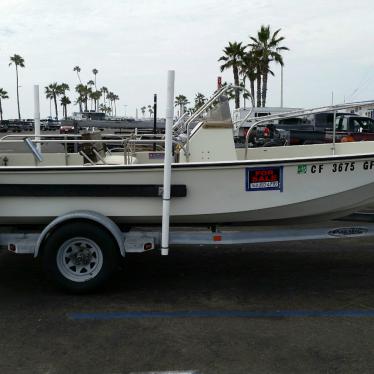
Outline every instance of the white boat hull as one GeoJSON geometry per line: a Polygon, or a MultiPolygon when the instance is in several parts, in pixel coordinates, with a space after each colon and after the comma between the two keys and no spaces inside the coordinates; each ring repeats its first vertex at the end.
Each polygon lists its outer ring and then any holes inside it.
{"type": "MultiPolygon", "coordinates": [[[[342,216],[374,201],[374,154],[362,155],[291,159],[287,160],[239,161],[212,163],[175,164],[172,173],[172,185],[186,185],[187,192],[186,196],[173,198],[171,204],[171,223],[191,224],[240,223],[271,222],[275,224],[287,221],[316,221],[342,216]],[[251,179],[258,169],[262,173],[269,169],[281,179],[272,182],[248,180],[249,174],[251,179]]],[[[85,186],[110,185],[162,185],[163,169],[161,164],[146,165],[77,167],[32,167],[20,168],[0,167],[0,187],[4,187],[4,192],[0,198],[0,224],[46,223],[58,216],[77,210],[92,210],[112,218],[117,222],[132,224],[161,223],[162,201],[160,197],[122,196],[90,196],[85,196],[85,186]],[[67,192],[72,185],[80,187],[80,196],[53,196],[53,192],[39,196],[35,188],[36,193],[27,193],[33,185],[42,185],[53,190],[53,186],[66,186],[67,192]],[[13,193],[11,186],[24,187],[24,196],[20,193],[13,193]]]]}

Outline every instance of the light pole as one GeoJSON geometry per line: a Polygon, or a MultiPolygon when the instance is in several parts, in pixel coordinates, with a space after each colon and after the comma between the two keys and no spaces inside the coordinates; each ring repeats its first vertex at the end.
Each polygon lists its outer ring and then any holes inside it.
{"type": "MultiPolygon", "coordinates": [[[[21,119],[20,111],[20,107],[19,100],[20,102],[19,95],[20,97],[19,93],[19,89],[23,87],[21,85],[17,85],[18,90],[17,91],[17,101],[19,116],[19,122],[21,119]]],[[[18,80],[17,81],[18,83],[18,80]]]]}
{"type": "Polygon", "coordinates": [[[280,105],[282,109],[283,107],[283,65],[281,65],[281,101],[280,105]]]}
{"type": "Polygon", "coordinates": [[[129,106],[127,105],[123,105],[124,107],[124,117],[126,117],[126,108],[129,106]]]}

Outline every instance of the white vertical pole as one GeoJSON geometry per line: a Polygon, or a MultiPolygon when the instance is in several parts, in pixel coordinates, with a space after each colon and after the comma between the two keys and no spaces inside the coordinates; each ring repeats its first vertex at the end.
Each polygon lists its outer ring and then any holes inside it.
{"type": "MultiPolygon", "coordinates": [[[[34,85],[34,135],[36,140],[40,140],[40,111],[39,92],[39,85],[34,85]]],[[[41,151],[41,144],[38,142],[36,146],[39,151],[41,151]]]]}
{"type": "Polygon", "coordinates": [[[163,190],[163,199],[162,222],[162,229],[161,252],[162,255],[168,255],[169,249],[169,235],[170,213],[170,200],[171,178],[172,149],[172,132],[174,112],[174,89],[175,71],[171,70],[168,71],[167,84],[166,118],[165,129],[165,146],[164,167],[163,190]]]}
{"type": "Polygon", "coordinates": [[[337,113],[335,109],[333,116],[333,139],[332,154],[335,155],[335,147],[336,139],[335,141],[336,137],[336,115],[337,113]]]}
{"type": "Polygon", "coordinates": [[[280,105],[282,109],[283,107],[283,67],[281,64],[281,101],[280,105]]]}

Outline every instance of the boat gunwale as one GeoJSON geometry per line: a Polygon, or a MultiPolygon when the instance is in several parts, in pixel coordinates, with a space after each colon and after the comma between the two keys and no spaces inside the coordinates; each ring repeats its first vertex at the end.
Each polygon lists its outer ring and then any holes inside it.
{"type": "MultiPolygon", "coordinates": [[[[366,154],[332,155],[309,157],[304,157],[276,159],[264,159],[242,160],[221,161],[207,162],[171,163],[173,169],[205,168],[228,167],[259,165],[280,164],[297,164],[301,162],[327,162],[336,160],[367,159],[374,158],[374,153],[364,153],[366,154]]],[[[70,165],[48,166],[0,166],[0,172],[15,171],[35,171],[39,170],[48,171],[55,171],[67,170],[71,171],[78,170],[80,171],[85,170],[89,171],[96,170],[119,170],[126,169],[130,170],[149,169],[163,169],[164,163],[151,163],[149,164],[114,165],[70,165]]]]}

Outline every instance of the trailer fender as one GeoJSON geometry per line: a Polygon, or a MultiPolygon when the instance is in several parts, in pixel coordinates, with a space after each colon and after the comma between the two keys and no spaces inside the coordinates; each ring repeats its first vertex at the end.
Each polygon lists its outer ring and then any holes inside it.
{"type": "Polygon", "coordinates": [[[122,232],[116,224],[109,218],[105,216],[100,213],[92,211],[75,211],[60,216],[55,219],[46,226],[41,233],[37,241],[34,254],[34,257],[37,257],[42,246],[44,240],[48,233],[57,226],[72,220],[81,220],[92,221],[102,226],[108,230],[112,234],[118,245],[121,254],[124,258],[125,254],[124,237],[122,232]]]}

